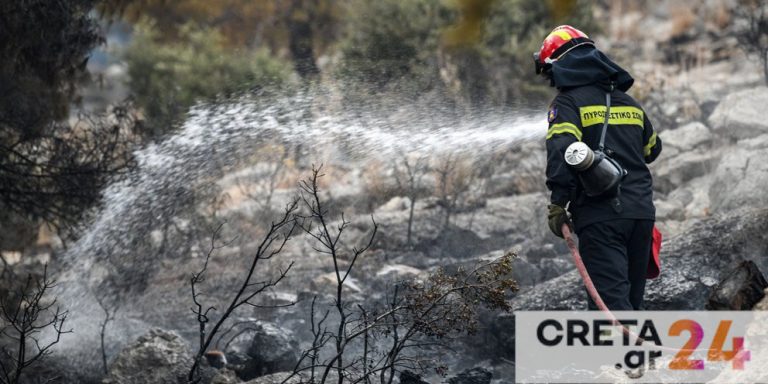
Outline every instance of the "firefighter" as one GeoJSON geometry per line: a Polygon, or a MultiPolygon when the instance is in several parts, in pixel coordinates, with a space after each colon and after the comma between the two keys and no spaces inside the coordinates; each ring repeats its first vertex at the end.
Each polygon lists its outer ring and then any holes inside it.
{"type": "MultiPolygon", "coordinates": [[[[578,236],[580,252],[588,272],[604,302],[610,310],[638,310],[642,307],[652,239],[655,217],[651,174],[647,166],[660,155],[662,144],[646,114],[637,102],[625,92],[632,86],[634,79],[598,49],[585,33],[566,25],[556,28],[546,37],[539,52],[533,54],[537,72],[559,91],[549,107],[548,115],[546,184],[551,193],[548,218],[550,231],[563,238],[562,225],[568,223],[578,236]],[[595,176],[566,162],[565,152],[574,142],[582,142],[581,148],[605,160],[602,166],[611,166],[618,170],[615,188],[597,195],[593,185],[595,176]],[[604,134],[604,149],[599,145],[604,134]]],[[[597,309],[594,301],[588,297],[590,309],[597,309]]]]}

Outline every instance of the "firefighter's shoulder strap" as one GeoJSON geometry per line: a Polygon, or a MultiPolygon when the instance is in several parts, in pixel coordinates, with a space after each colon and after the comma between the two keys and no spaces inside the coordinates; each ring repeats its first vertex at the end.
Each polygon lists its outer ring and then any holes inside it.
{"type": "Polygon", "coordinates": [[[611,82],[609,91],[606,92],[606,108],[604,122],[599,143],[598,149],[600,152],[604,152],[604,145],[608,124],[609,126],[609,121],[611,102],[611,94],[615,86],[613,82],[611,82]]]}
{"type": "MultiPolygon", "coordinates": [[[[615,86],[615,82],[611,81],[609,90],[606,93],[606,111],[599,144],[598,149],[601,153],[605,153],[605,149],[604,147],[607,128],[609,124],[609,120],[611,103],[611,94],[615,86]]],[[[613,197],[610,202],[611,206],[616,213],[619,214],[623,211],[623,208],[620,199],[621,184],[617,188],[616,196],[613,197]]],[[[620,167],[625,176],[627,171],[625,171],[620,167]]]]}

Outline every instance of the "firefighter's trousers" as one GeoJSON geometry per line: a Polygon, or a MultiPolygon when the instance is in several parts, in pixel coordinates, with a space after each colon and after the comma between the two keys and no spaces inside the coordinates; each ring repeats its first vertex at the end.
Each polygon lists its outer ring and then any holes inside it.
{"type": "MultiPolygon", "coordinates": [[[[650,256],[654,221],[650,220],[616,219],[591,224],[583,228],[578,232],[579,244],[579,250],[587,270],[600,296],[610,310],[638,310],[642,308],[646,279],[646,274],[650,256]]],[[[590,310],[596,310],[597,306],[588,294],[588,304],[590,310]]]]}

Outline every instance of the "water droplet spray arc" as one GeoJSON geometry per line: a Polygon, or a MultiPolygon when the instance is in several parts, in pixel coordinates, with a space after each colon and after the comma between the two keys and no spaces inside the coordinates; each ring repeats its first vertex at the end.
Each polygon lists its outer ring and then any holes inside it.
{"type": "MultiPolygon", "coordinates": [[[[391,161],[404,154],[432,157],[448,153],[461,153],[473,157],[486,156],[496,151],[514,150],[521,142],[543,140],[546,130],[546,121],[542,115],[531,112],[499,111],[446,118],[439,109],[404,106],[391,113],[370,109],[343,109],[337,112],[317,111],[315,97],[301,95],[257,102],[244,98],[236,101],[194,107],[178,132],[137,152],[138,167],[126,179],[113,184],[104,191],[102,207],[80,239],[63,256],[64,269],[59,297],[64,306],[74,308],[71,325],[78,335],[62,342],[61,349],[82,348],[98,337],[98,321],[102,314],[94,302],[93,293],[108,274],[117,273],[110,260],[119,260],[134,252],[135,244],[149,236],[148,224],[158,217],[173,217],[177,201],[186,199],[202,179],[223,177],[239,159],[252,155],[265,141],[276,140],[289,145],[299,145],[313,153],[309,161],[313,163],[328,163],[363,164],[369,160],[391,161]]],[[[150,326],[165,325],[144,323],[139,314],[132,314],[119,325],[123,341],[127,342],[150,326]]]]}

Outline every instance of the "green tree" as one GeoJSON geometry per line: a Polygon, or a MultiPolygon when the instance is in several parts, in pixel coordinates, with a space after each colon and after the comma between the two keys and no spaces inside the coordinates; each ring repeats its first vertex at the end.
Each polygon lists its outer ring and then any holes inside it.
{"type": "Polygon", "coordinates": [[[377,92],[395,89],[416,94],[433,89],[439,80],[439,67],[437,61],[437,56],[442,30],[451,24],[457,12],[440,0],[382,0],[376,1],[352,0],[346,5],[345,32],[340,47],[342,57],[338,73],[348,86],[363,85],[364,90],[371,86],[371,91],[377,92]]]}
{"type": "Polygon", "coordinates": [[[223,37],[217,30],[190,24],[181,27],[178,41],[160,42],[157,29],[151,21],[146,20],[136,25],[134,37],[124,56],[128,66],[129,84],[138,106],[142,108],[155,135],[167,133],[192,104],[198,101],[208,101],[220,96],[227,96],[251,90],[285,85],[290,81],[290,66],[272,56],[265,50],[228,49],[223,42],[223,37]]]}
{"type": "Polygon", "coordinates": [[[113,17],[117,16],[130,23],[137,23],[144,18],[150,18],[157,21],[158,38],[165,42],[173,42],[179,39],[185,24],[192,23],[219,31],[226,46],[230,48],[268,48],[280,58],[293,61],[296,72],[304,78],[313,78],[320,72],[316,62],[317,55],[323,54],[336,40],[339,21],[342,16],[340,2],[336,0],[178,0],[110,0],[100,7],[102,12],[113,17]]]}
{"type": "MultiPolygon", "coordinates": [[[[119,108],[109,116],[84,116],[76,125],[64,121],[70,117],[69,105],[77,100],[77,90],[81,80],[87,76],[86,66],[90,51],[102,41],[98,25],[91,12],[96,2],[92,0],[16,0],[0,2],[0,211],[23,217],[32,228],[39,219],[58,225],[65,225],[79,220],[84,211],[98,201],[102,187],[131,161],[128,139],[137,122],[127,110],[119,108]]],[[[20,220],[4,215],[3,227],[20,220]]]]}
{"type": "Polygon", "coordinates": [[[97,22],[87,14],[95,2],[90,0],[52,2],[44,0],[19,0],[0,2],[0,82],[0,128],[5,142],[44,135],[46,127],[51,121],[68,117],[69,104],[73,98],[79,76],[84,74],[90,50],[102,41],[97,28],[97,22]]]}
{"type": "MultiPolygon", "coordinates": [[[[353,83],[366,83],[362,91],[377,93],[395,90],[402,93],[416,95],[431,91],[438,91],[459,101],[466,101],[473,105],[495,104],[499,105],[541,100],[549,96],[548,86],[532,75],[532,53],[539,48],[542,40],[553,27],[561,23],[573,24],[590,33],[597,31],[592,16],[592,2],[587,0],[381,0],[373,2],[362,0],[351,0],[348,7],[343,39],[340,45],[341,59],[339,74],[342,80],[353,83]]],[[[352,86],[345,90],[360,91],[352,86]]]]}

